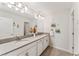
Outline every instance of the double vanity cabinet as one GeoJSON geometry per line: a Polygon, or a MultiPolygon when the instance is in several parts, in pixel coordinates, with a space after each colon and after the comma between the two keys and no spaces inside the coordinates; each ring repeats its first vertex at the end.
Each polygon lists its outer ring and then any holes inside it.
{"type": "MultiPolygon", "coordinates": [[[[16,47],[17,45],[16,49],[14,49],[3,54],[1,55],[6,56],[37,56],[41,55],[44,50],[48,47],[49,43],[49,35],[47,34],[40,34],[42,35],[38,35],[35,37],[24,38],[24,39],[20,41],[15,43],[16,47]],[[20,45],[20,46],[19,47],[19,45],[20,45]]],[[[9,46],[9,48],[10,48],[10,47],[9,46]]]]}

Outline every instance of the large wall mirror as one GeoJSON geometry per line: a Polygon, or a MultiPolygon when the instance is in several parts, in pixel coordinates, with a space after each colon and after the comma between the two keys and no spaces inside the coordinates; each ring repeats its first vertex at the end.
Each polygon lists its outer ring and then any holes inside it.
{"type": "Polygon", "coordinates": [[[0,17],[0,39],[3,38],[11,36],[13,33],[13,20],[11,19],[6,18],[2,17],[0,17]]]}

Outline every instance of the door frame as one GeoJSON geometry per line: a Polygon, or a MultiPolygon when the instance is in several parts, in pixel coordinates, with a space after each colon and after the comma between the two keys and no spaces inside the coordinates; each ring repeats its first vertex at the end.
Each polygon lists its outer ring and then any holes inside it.
{"type": "Polygon", "coordinates": [[[71,17],[72,23],[72,52],[74,56],[75,54],[75,50],[74,52],[75,47],[74,42],[75,41],[74,36],[74,7],[71,12],[71,15],[72,19],[71,17]]]}
{"type": "Polygon", "coordinates": [[[26,27],[26,24],[29,24],[29,22],[24,22],[24,37],[26,34],[26,29],[25,31],[26,27]]]}

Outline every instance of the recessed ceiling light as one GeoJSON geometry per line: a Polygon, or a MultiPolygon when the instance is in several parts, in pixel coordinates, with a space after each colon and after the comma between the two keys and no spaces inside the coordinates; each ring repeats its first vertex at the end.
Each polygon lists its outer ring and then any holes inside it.
{"type": "Polygon", "coordinates": [[[20,3],[16,6],[21,7],[23,5],[20,3]]]}

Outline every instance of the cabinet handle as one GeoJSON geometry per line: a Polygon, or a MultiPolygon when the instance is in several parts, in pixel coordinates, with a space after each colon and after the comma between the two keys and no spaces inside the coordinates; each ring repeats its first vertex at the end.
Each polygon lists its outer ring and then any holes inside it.
{"type": "Polygon", "coordinates": [[[28,51],[25,55],[25,56],[29,56],[28,53],[28,51]]]}
{"type": "Polygon", "coordinates": [[[46,42],[48,41],[47,39],[46,42]]]}

